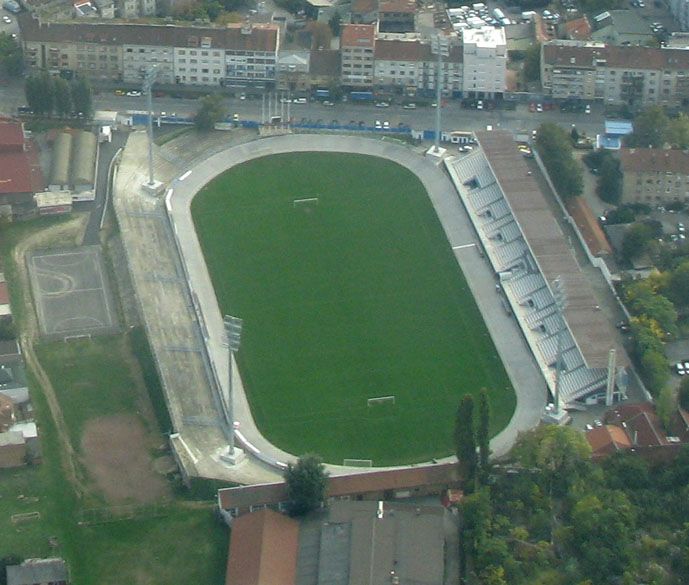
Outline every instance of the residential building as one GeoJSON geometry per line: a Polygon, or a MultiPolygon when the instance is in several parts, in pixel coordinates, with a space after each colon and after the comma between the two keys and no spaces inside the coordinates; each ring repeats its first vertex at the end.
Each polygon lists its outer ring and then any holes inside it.
{"type": "Polygon", "coordinates": [[[340,42],[341,64],[341,84],[346,87],[360,89],[370,89],[373,84],[373,72],[376,25],[348,24],[342,27],[340,42]]]}
{"type": "Polygon", "coordinates": [[[378,24],[380,32],[403,33],[415,31],[415,26],[416,4],[415,0],[384,0],[379,3],[378,14],[378,24]]]}
{"type": "Polygon", "coordinates": [[[378,0],[353,0],[351,4],[351,24],[372,24],[378,21],[378,0]]]}
{"type": "Polygon", "coordinates": [[[582,17],[564,22],[560,25],[559,30],[563,38],[570,40],[581,40],[579,41],[589,40],[591,36],[592,30],[588,17],[585,15],[582,17]]]}
{"type": "Polygon", "coordinates": [[[629,46],[625,47],[609,46],[597,43],[558,40],[542,45],[541,80],[544,92],[557,99],[575,98],[589,100],[597,99],[612,104],[626,104],[637,107],[645,107],[651,105],[678,106],[689,101],[689,51],[681,49],[629,46]]]}
{"type": "MultiPolygon", "coordinates": [[[[331,503],[340,499],[374,500],[387,499],[401,499],[429,495],[437,495],[448,489],[460,486],[457,464],[449,463],[398,469],[391,469],[346,475],[329,477],[325,495],[331,503]]],[[[228,521],[244,514],[265,508],[269,508],[282,511],[286,509],[287,495],[285,482],[251,485],[228,488],[218,490],[218,507],[228,521]]]]}
{"type": "Polygon", "coordinates": [[[29,14],[21,14],[19,18],[26,64],[29,69],[46,69],[53,74],[78,73],[94,79],[139,83],[146,69],[152,64],[157,64],[157,78],[160,83],[208,86],[273,87],[276,76],[276,65],[280,38],[278,26],[273,24],[230,24],[222,27],[210,25],[203,26],[166,24],[139,24],[116,21],[61,22],[43,23],[29,14]]]}
{"type": "Polygon", "coordinates": [[[46,559],[27,559],[18,565],[7,566],[6,570],[7,580],[7,585],[69,585],[69,575],[66,563],[60,558],[48,558],[46,559]]]}
{"type": "Polygon", "coordinates": [[[0,118],[0,215],[12,218],[16,218],[32,214],[36,210],[33,198],[35,192],[42,190],[44,186],[43,177],[39,163],[36,145],[25,137],[22,123],[16,120],[8,118],[0,118]]]}
{"type": "Polygon", "coordinates": [[[500,97],[505,92],[507,60],[507,48],[504,28],[483,27],[476,29],[467,29],[463,31],[463,93],[465,97],[488,98],[500,97]]]}
{"type": "Polygon", "coordinates": [[[626,451],[632,448],[632,443],[623,428],[613,425],[605,425],[594,428],[586,432],[586,439],[591,447],[592,455],[592,459],[596,460],[613,454],[620,451],[626,451]]]}
{"type": "Polygon", "coordinates": [[[156,15],[156,0],[116,0],[117,16],[120,18],[132,19],[146,16],[150,17],[156,15]]]}
{"type": "Polygon", "coordinates": [[[268,509],[250,513],[236,520],[231,532],[226,585],[295,585],[299,583],[336,583],[340,585],[393,585],[397,584],[440,585],[444,582],[446,557],[457,555],[457,549],[446,536],[445,526],[450,527],[449,534],[456,530],[456,523],[452,514],[440,505],[431,506],[369,501],[337,501],[327,508],[300,520],[294,520],[268,509]]]}
{"type": "MultiPolygon", "coordinates": [[[[431,95],[435,93],[438,65],[438,58],[432,53],[430,42],[421,40],[418,36],[396,35],[379,35],[376,41],[375,52],[374,83],[377,88],[388,91],[393,91],[410,96],[421,94],[431,95]]],[[[450,46],[449,55],[443,58],[440,77],[441,89],[445,96],[457,95],[462,91],[463,57],[462,47],[455,43],[450,46]]]]}
{"type": "Polygon", "coordinates": [[[309,65],[310,63],[311,52],[304,50],[286,50],[280,52],[278,56],[276,87],[279,90],[292,92],[297,91],[307,91],[310,87],[309,65]]]}
{"type": "Polygon", "coordinates": [[[680,150],[639,148],[631,149],[622,148],[620,152],[621,169],[623,173],[623,193],[621,202],[628,203],[642,203],[652,205],[668,202],[676,202],[689,203],[689,152],[680,150]]]}
{"type": "Polygon", "coordinates": [[[313,50],[310,55],[309,64],[309,81],[311,89],[328,89],[340,83],[340,52],[335,50],[313,50]]]}
{"type": "Polygon", "coordinates": [[[675,17],[682,31],[689,31],[689,0],[670,0],[669,5],[671,12],[675,17]]]}

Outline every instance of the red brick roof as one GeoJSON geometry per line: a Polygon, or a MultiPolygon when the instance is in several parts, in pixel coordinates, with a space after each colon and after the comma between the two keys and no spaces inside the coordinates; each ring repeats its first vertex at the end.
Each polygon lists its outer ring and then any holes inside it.
{"type": "MultiPolygon", "coordinates": [[[[391,40],[377,39],[375,46],[375,60],[401,61],[418,62],[430,62],[436,60],[431,51],[430,45],[417,40],[413,41],[391,40]]],[[[444,58],[444,62],[459,63],[463,62],[463,54],[462,47],[457,45],[451,45],[448,58],[444,58]]]]}
{"type": "Polygon", "coordinates": [[[375,12],[378,6],[377,0],[353,0],[351,6],[351,12],[358,14],[366,14],[370,13],[375,12]]]}
{"type": "Polygon", "coordinates": [[[689,153],[681,150],[639,148],[635,149],[620,149],[620,156],[623,172],[668,172],[689,175],[689,153]]]}
{"type": "Polygon", "coordinates": [[[630,449],[632,444],[630,439],[622,428],[612,425],[603,425],[605,426],[595,428],[586,433],[586,437],[592,449],[592,455],[594,458],[611,454],[617,451],[622,450],[630,449]]]}
{"type": "Polygon", "coordinates": [[[564,26],[565,33],[568,39],[575,40],[586,40],[590,38],[592,30],[588,17],[584,16],[583,17],[566,22],[563,26],[564,26]]]}
{"type": "Polygon", "coordinates": [[[348,24],[343,26],[341,36],[341,47],[352,47],[373,48],[375,40],[375,25],[353,24],[348,24]]]}
{"type": "Polygon", "coordinates": [[[647,403],[637,404],[621,405],[606,414],[606,422],[620,426],[625,430],[632,443],[633,446],[656,446],[669,444],[666,437],[659,420],[652,405],[647,403]]]}
{"type": "Polygon", "coordinates": [[[0,152],[0,196],[12,194],[34,193],[43,189],[44,181],[38,159],[37,146],[30,140],[27,145],[27,151],[0,152]]]}
{"type": "Polygon", "coordinates": [[[24,144],[24,135],[21,122],[8,118],[0,118],[0,151],[22,151],[24,144]]]}
{"type": "Polygon", "coordinates": [[[295,585],[299,529],[299,523],[283,515],[268,509],[241,516],[233,521],[230,543],[226,580],[226,585],[295,585]]]}

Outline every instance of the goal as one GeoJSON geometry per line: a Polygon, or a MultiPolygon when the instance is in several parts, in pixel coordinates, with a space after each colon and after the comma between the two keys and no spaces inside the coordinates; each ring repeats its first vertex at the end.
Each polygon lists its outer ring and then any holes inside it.
{"type": "Polygon", "coordinates": [[[360,467],[373,467],[373,461],[369,459],[348,459],[346,457],[343,461],[343,466],[360,467]]]}
{"type": "Polygon", "coordinates": [[[319,197],[312,197],[308,198],[293,199],[293,208],[302,207],[310,207],[317,206],[319,202],[319,197]]]}
{"type": "Polygon", "coordinates": [[[367,400],[367,405],[369,408],[374,406],[383,405],[395,405],[395,395],[390,395],[388,396],[372,397],[367,400]]]}

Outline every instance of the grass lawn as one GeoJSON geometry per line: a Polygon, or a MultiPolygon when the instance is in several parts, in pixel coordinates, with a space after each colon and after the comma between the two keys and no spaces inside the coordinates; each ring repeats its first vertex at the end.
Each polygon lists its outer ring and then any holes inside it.
{"type": "Polygon", "coordinates": [[[292,453],[317,452],[330,462],[341,463],[344,458],[372,459],[375,465],[409,463],[451,454],[454,416],[462,394],[490,389],[493,434],[507,425],[515,406],[514,392],[422,184],[411,172],[391,162],[368,156],[326,153],[298,153],[259,159],[230,170],[206,186],[193,201],[192,213],[222,311],[244,318],[244,333],[238,359],[254,417],[267,439],[292,453]],[[395,403],[368,408],[367,398],[395,395],[395,403]],[[294,200],[318,197],[318,203],[294,204],[294,200]]]}

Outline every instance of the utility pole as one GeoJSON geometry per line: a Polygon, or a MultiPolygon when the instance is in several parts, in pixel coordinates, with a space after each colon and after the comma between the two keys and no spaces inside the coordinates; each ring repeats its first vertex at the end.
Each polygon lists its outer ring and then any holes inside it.
{"type": "Polygon", "coordinates": [[[153,152],[153,116],[152,93],[152,87],[157,78],[158,72],[157,65],[153,64],[145,71],[142,89],[145,94],[147,99],[148,119],[147,129],[148,133],[148,170],[149,177],[148,182],[143,185],[144,191],[152,195],[158,194],[162,190],[163,185],[160,181],[156,181],[154,177],[153,152]]]}
{"type": "Polygon", "coordinates": [[[449,56],[449,42],[448,38],[440,34],[436,34],[432,39],[431,46],[431,52],[437,55],[436,84],[436,124],[435,133],[434,152],[439,154],[440,148],[441,116],[442,86],[442,59],[449,56]]]}
{"type": "Polygon", "coordinates": [[[226,315],[224,319],[225,341],[228,348],[228,376],[227,391],[224,397],[225,415],[226,421],[229,426],[230,430],[228,441],[228,450],[227,454],[222,456],[223,460],[233,464],[239,463],[244,456],[243,451],[235,447],[234,434],[233,384],[233,365],[235,354],[239,350],[243,325],[243,320],[237,317],[226,315]]]}

